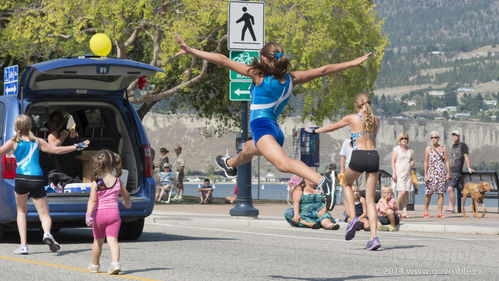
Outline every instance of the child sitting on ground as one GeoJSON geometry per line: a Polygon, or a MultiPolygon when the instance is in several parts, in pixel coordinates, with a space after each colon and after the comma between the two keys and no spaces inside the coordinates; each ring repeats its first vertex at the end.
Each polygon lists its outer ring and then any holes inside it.
{"type": "MultiPolygon", "coordinates": [[[[353,194],[354,196],[355,210],[356,214],[355,215],[361,222],[359,229],[363,229],[367,231],[369,230],[369,222],[367,216],[367,207],[365,198],[360,195],[360,191],[357,185],[352,185],[353,194]]],[[[345,212],[345,221],[348,221],[348,217],[349,217],[346,211],[345,212]]]]}
{"type": "Polygon", "coordinates": [[[382,198],[378,202],[376,207],[378,214],[378,230],[383,231],[395,231],[397,230],[396,226],[400,223],[400,213],[396,201],[393,197],[393,192],[391,186],[382,186],[381,192],[382,198]]]}

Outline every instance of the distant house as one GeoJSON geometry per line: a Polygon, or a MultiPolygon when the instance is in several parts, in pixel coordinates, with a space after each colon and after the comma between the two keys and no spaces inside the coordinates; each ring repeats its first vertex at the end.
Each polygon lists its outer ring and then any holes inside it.
{"type": "Polygon", "coordinates": [[[462,88],[458,88],[457,91],[458,92],[474,92],[474,89],[473,88],[469,88],[461,87],[462,88]]]}
{"type": "Polygon", "coordinates": [[[497,100],[484,100],[484,103],[489,106],[496,106],[497,104],[497,100]]]}
{"type": "Polygon", "coordinates": [[[405,103],[409,106],[415,106],[416,104],[416,102],[411,100],[407,100],[405,103]]]}
{"type": "Polygon", "coordinates": [[[443,91],[431,91],[427,93],[431,96],[437,96],[441,97],[445,95],[445,92],[443,91]]]}
{"type": "Polygon", "coordinates": [[[460,118],[467,118],[471,116],[470,113],[466,113],[458,112],[460,113],[455,113],[454,116],[460,118]]]}

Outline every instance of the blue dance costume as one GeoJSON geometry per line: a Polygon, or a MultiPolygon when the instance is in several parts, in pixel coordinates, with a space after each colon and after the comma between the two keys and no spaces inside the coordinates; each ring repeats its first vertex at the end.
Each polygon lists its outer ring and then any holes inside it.
{"type": "Polygon", "coordinates": [[[265,135],[272,135],[281,147],[284,141],[284,136],[282,131],[277,124],[277,119],[280,114],[289,100],[291,96],[293,86],[291,74],[286,74],[286,82],[282,83],[277,79],[272,76],[265,76],[261,84],[257,86],[252,84],[251,89],[250,124],[250,128],[255,144],[256,144],[261,137],[265,135]]]}
{"type": "Polygon", "coordinates": [[[39,146],[38,141],[31,141],[27,142],[22,140],[17,145],[17,147],[14,153],[17,163],[15,185],[15,192],[19,194],[24,194],[29,193],[34,198],[41,198],[46,196],[45,187],[45,181],[42,170],[39,164],[39,146]]]}

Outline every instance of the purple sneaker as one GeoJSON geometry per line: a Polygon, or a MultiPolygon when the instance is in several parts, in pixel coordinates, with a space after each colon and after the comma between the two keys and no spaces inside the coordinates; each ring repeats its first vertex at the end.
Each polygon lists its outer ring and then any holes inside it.
{"type": "Polygon", "coordinates": [[[345,236],[345,240],[352,240],[355,236],[356,232],[358,229],[361,222],[362,221],[358,220],[358,217],[354,217],[348,224],[347,229],[345,236]]]}
{"type": "Polygon", "coordinates": [[[381,245],[379,241],[378,237],[376,237],[371,240],[368,241],[366,246],[366,250],[370,251],[374,251],[378,249],[381,245]]]}

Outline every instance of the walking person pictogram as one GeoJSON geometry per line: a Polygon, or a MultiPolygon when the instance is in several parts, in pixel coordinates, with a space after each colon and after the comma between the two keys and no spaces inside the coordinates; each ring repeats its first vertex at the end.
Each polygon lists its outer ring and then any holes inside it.
{"type": "Polygon", "coordinates": [[[244,21],[244,25],[242,30],[241,41],[244,41],[245,34],[246,30],[249,30],[250,33],[254,42],[256,39],[253,29],[252,25],[254,25],[254,17],[245,11],[247,11],[247,9],[248,8],[244,7],[242,9],[244,13],[241,18],[236,21],[236,23],[240,23],[240,22],[244,21]]]}

